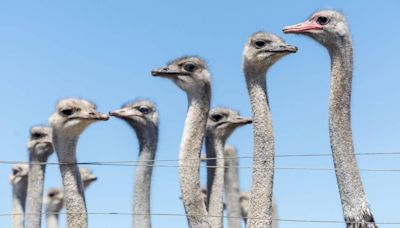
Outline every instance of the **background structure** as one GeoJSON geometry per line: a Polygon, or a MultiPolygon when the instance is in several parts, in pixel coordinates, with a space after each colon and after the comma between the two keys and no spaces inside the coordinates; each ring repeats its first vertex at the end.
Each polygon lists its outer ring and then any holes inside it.
{"type": "MultiPolygon", "coordinates": [[[[399,89],[400,80],[399,59],[400,48],[399,13],[400,1],[274,1],[196,1],[143,1],[139,3],[128,1],[72,1],[56,3],[52,1],[20,2],[4,1],[0,3],[0,126],[1,160],[27,160],[26,142],[29,128],[33,125],[47,122],[57,100],[67,97],[80,97],[94,101],[100,111],[106,112],[120,107],[124,102],[137,98],[149,98],[157,103],[161,119],[159,148],[157,159],[177,159],[180,139],[186,113],[186,96],[170,82],[150,75],[150,69],[162,66],[170,59],[187,54],[196,54],[205,58],[209,63],[213,79],[213,106],[220,105],[238,110],[245,116],[250,116],[250,105],[241,68],[241,54],[244,43],[253,32],[263,30],[278,34],[291,44],[299,46],[299,52],[286,57],[274,66],[268,76],[270,96],[276,134],[276,154],[299,154],[330,153],[327,117],[330,63],[327,51],[315,42],[302,36],[282,35],[281,27],[302,21],[316,10],[328,8],[342,10],[348,20],[353,36],[355,63],[353,95],[353,129],[356,152],[400,152],[399,89]]],[[[343,220],[334,171],[289,171],[277,170],[274,191],[281,219],[343,220]]],[[[135,160],[139,150],[133,130],[120,120],[112,118],[107,122],[94,124],[81,136],[77,153],[79,161],[100,161],[135,160]]],[[[99,178],[87,191],[88,212],[131,212],[134,167],[90,166],[99,178]]],[[[362,172],[362,178],[376,221],[399,222],[400,188],[400,173],[362,172]]],[[[152,203],[152,213],[185,213],[179,198],[178,169],[157,167],[154,172],[152,203]]],[[[332,157],[305,157],[301,158],[277,158],[277,167],[308,167],[333,168],[332,157]]],[[[381,156],[358,156],[359,168],[399,169],[400,155],[381,156]]],[[[10,165],[0,164],[0,213],[11,213],[11,189],[8,179],[10,165]]],[[[132,217],[119,215],[89,215],[90,227],[130,227],[132,217]]],[[[236,131],[229,141],[238,149],[239,156],[251,156],[252,146],[251,125],[236,131]]],[[[153,227],[186,227],[185,217],[153,216],[153,227]]],[[[280,227],[334,228],[345,226],[341,224],[300,223],[281,222],[280,227]]],[[[60,175],[57,166],[48,166],[46,188],[61,185],[60,175]]],[[[249,190],[251,181],[251,169],[241,169],[240,173],[242,190],[249,190]]],[[[10,227],[11,216],[0,217],[1,227],[10,227]]],[[[241,159],[241,166],[251,166],[251,159],[241,159]]],[[[54,154],[49,161],[57,161],[54,154]]],[[[381,228],[397,226],[381,225],[381,228]]]]}

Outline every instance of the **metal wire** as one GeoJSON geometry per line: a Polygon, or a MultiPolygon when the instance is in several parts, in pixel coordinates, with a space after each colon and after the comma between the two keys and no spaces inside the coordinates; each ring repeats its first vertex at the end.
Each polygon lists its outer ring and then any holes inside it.
{"type": "MultiPolygon", "coordinates": [[[[155,162],[171,162],[180,161],[183,159],[155,159],[153,160],[135,160],[113,161],[105,161],[83,162],[79,162],[75,164],[109,164],[128,163],[132,163],[155,162]]],[[[304,157],[321,157],[332,156],[332,153],[316,153],[314,154],[290,154],[276,155],[273,157],[280,158],[304,157]]],[[[370,156],[393,155],[400,155],[400,152],[380,152],[382,153],[374,152],[368,153],[344,153],[340,156],[350,156],[354,155],[359,156],[370,156]]],[[[237,156],[239,157],[234,157],[212,158],[201,158],[202,161],[210,160],[225,159],[223,160],[232,159],[252,159],[252,156],[237,156]]],[[[29,164],[29,162],[25,161],[10,161],[0,160],[0,164],[14,164],[18,163],[29,164]]],[[[58,164],[69,165],[65,163],[52,162],[35,162],[35,164],[60,165],[58,164]]],[[[199,160],[197,159],[184,159],[187,160],[199,160]]],[[[272,157],[271,155],[266,157],[272,157]]]]}
{"type": "MultiPolygon", "coordinates": [[[[148,166],[166,168],[186,167],[190,168],[191,167],[195,168],[199,167],[210,168],[230,168],[247,169],[251,169],[251,166],[206,166],[208,165],[191,166],[187,165],[187,166],[171,164],[145,164],[148,163],[175,162],[182,161],[182,159],[158,159],[154,160],[136,160],[114,161],[98,161],[84,162],[70,163],[48,162],[40,162],[18,161],[12,161],[0,160],[0,164],[28,164],[51,165],[78,165],[101,166],[119,166],[123,167],[142,166],[148,166]]],[[[334,171],[334,168],[303,167],[275,167],[274,170],[283,170],[306,171],[334,171]]],[[[274,157],[280,158],[303,157],[319,157],[332,156],[332,153],[316,153],[314,154],[291,154],[277,155],[274,157]]],[[[344,156],[358,155],[359,156],[371,156],[394,155],[400,155],[400,152],[388,152],[378,153],[371,153],[341,154],[344,156]]],[[[365,172],[400,172],[400,169],[378,169],[362,168],[358,171],[365,172]]],[[[227,159],[252,159],[252,156],[243,156],[239,157],[210,158],[201,158],[202,161],[206,160],[227,159]]],[[[188,160],[199,160],[197,159],[185,159],[188,160]]],[[[268,168],[262,167],[259,169],[266,169],[268,168]]]]}
{"type": "MultiPolygon", "coordinates": [[[[129,216],[133,215],[154,216],[160,216],[183,217],[191,217],[187,214],[175,213],[149,213],[151,214],[143,213],[135,213],[115,212],[88,212],[87,215],[114,215],[129,216]]],[[[331,220],[325,220],[305,219],[273,219],[271,220],[283,222],[302,223],[326,223],[347,224],[361,224],[362,222],[347,221],[331,220]]],[[[207,215],[203,217],[212,217],[233,218],[244,219],[265,220],[265,219],[249,217],[231,216],[221,216],[211,215],[207,215]]],[[[387,225],[400,225],[400,222],[381,222],[379,221],[374,224],[387,225]]],[[[1,213],[0,217],[4,217],[8,216],[19,215],[23,216],[25,214],[17,213],[1,213]]],[[[63,215],[72,214],[80,214],[78,213],[59,212],[57,213],[45,213],[50,215],[57,214],[65,214],[63,215]]],[[[364,222],[364,224],[372,224],[372,222],[364,222]]],[[[32,215],[36,213],[26,213],[25,215],[31,214],[32,215]]]]}
{"type": "MultiPolygon", "coordinates": [[[[182,167],[193,168],[228,168],[247,169],[251,169],[254,167],[248,166],[216,166],[198,165],[200,166],[192,165],[181,165],[159,164],[129,164],[110,162],[88,162],[68,163],[46,162],[35,162],[13,161],[0,161],[0,164],[38,164],[45,165],[43,164],[52,165],[73,165],[106,166],[132,167],[141,166],[151,167],[172,168],[182,167]]],[[[331,171],[338,170],[340,169],[330,168],[306,167],[275,167],[271,169],[277,170],[298,171],[331,171]]],[[[396,173],[400,172],[400,169],[377,169],[362,168],[354,171],[369,172],[391,172],[396,173]]],[[[270,169],[265,167],[261,167],[258,169],[270,169]]],[[[351,172],[351,170],[346,170],[346,172],[351,172]]],[[[136,162],[140,163],[139,161],[136,162]]],[[[258,168],[253,168],[256,169],[258,168]]]]}

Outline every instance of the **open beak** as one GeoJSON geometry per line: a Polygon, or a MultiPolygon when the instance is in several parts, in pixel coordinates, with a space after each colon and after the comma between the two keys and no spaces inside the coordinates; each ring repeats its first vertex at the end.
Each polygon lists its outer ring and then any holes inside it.
{"type": "Polygon", "coordinates": [[[311,30],[322,30],[322,26],[321,26],[317,24],[313,21],[307,20],[309,21],[307,21],[293,25],[284,27],[282,30],[285,33],[295,33],[293,34],[300,33],[304,33],[311,30]]]}
{"type": "Polygon", "coordinates": [[[141,112],[135,109],[131,109],[124,108],[120,109],[109,112],[109,115],[112,116],[120,118],[129,118],[135,116],[143,117],[142,116],[144,115],[141,112]]]}
{"type": "Polygon", "coordinates": [[[171,69],[167,67],[162,67],[164,68],[155,69],[151,71],[152,76],[159,76],[169,78],[175,78],[179,75],[187,75],[187,73],[185,72],[180,71],[172,70],[171,69]]]}

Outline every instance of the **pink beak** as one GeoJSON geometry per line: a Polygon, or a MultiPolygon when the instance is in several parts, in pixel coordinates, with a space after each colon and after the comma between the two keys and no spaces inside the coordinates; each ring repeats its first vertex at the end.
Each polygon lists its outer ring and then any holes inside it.
{"type": "Polygon", "coordinates": [[[301,33],[306,32],[312,30],[322,30],[322,26],[321,26],[317,24],[313,21],[307,20],[309,21],[307,21],[293,25],[284,27],[282,31],[285,33],[301,33]]]}

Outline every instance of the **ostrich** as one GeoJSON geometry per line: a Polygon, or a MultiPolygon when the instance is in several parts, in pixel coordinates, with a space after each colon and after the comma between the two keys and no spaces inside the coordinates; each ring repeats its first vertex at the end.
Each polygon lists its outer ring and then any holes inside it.
{"type": "Polygon", "coordinates": [[[90,186],[93,182],[97,180],[97,176],[93,174],[91,170],[87,168],[81,167],[80,166],[79,170],[81,178],[83,185],[84,190],[86,190],[86,188],[90,186]]]}
{"type": "Polygon", "coordinates": [[[254,146],[253,151],[253,172],[252,189],[249,212],[248,227],[262,227],[271,228],[272,204],[272,197],[274,169],[274,137],[272,124],[272,120],[267,93],[266,80],[266,73],[269,68],[282,57],[286,55],[297,51],[297,47],[288,45],[281,39],[275,35],[263,32],[257,32],[252,35],[244,47],[243,56],[243,68],[246,80],[248,91],[250,97],[254,122],[253,127],[254,146]],[[262,218],[260,219],[250,219],[252,218],[262,218]]]}
{"type": "Polygon", "coordinates": [[[36,126],[31,128],[30,132],[30,136],[28,141],[27,146],[29,153],[29,162],[30,160],[29,169],[28,185],[27,204],[27,226],[30,228],[36,228],[41,226],[41,219],[43,192],[46,164],[48,158],[53,152],[52,136],[50,127],[42,126],[36,126]]]}
{"type": "MultiPolygon", "coordinates": [[[[247,224],[248,211],[249,209],[250,193],[248,192],[241,192],[239,201],[240,203],[241,216],[246,224],[247,224]]],[[[278,227],[278,223],[277,218],[278,218],[277,213],[277,208],[275,203],[273,199],[272,212],[272,226],[273,228],[277,228],[278,227]]]]}
{"type": "Polygon", "coordinates": [[[207,123],[205,141],[207,156],[207,178],[207,198],[208,214],[213,216],[209,218],[210,227],[222,227],[223,203],[222,199],[224,184],[224,149],[226,140],[236,128],[252,122],[251,120],[240,116],[237,112],[224,108],[215,108],[210,111],[207,123]],[[220,167],[218,168],[209,168],[212,167],[220,167]]]}
{"type": "Polygon", "coordinates": [[[10,182],[13,188],[13,195],[12,218],[12,228],[23,228],[24,226],[25,206],[27,190],[28,180],[29,166],[25,164],[17,164],[12,167],[12,172],[9,177],[10,182]]]}
{"type": "Polygon", "coordinates": [[[44,200],[46,207],[47,228],[58,228],[59,220],[59,212],[60,212],[64,205],[64,194],[62,188],[53,188],[49,189],[44,200]]]}
{"type": "MultiPolygon", "coordinates": [[[[59,213],[63,207],[64,205],[64,196],[63,189],[61,188],[53,188],[49,189],[45,198],[46,211],[47,223],[47,228],[58,228],[59,220],[59,213]]],[[[97,177],[93,174],[91,170],[87,168],[79,168],[84,190],[92,183],[97,180],[97,177]]]]}
{"type": "Polygon", "coordinates": [[[237,158],[236,151],[234,147],[229,144],[225,146],[224,156],[225,160],[224,189],[225,187],[225,201],[228,220],[228,224],[230,228],[241,228],[241,221],[240,219],[241,215],[240,198],[240,194],[239,175],[237,166],[239,165],[237,158]]]}
{"type": "Polygon", "coordinates": [[[316,12],[305,22],[286,27],[282,30],[286,33],[302,34],[312,38],[327,48],[331,58],[331,77],[329,107],[329,126],[330,140],[334,164],[345,222],[349,228],[370,228],[377,227],[374,221],[374,218],[369,206],[357,166],[352,137],[351,120],[351,113],[350,109],[351,101],[352,75],[353,67],[352,44],[349,30],[345,18],[341,13],[331,10],[316,12]]]}
{"type": "MultiPolygon", "coordinates": [[[[64,196],[63,189],[61,188],[53,188],[49,189],[45,198],[46,211],[47,223],[47,228],[58,228],[59,220],[59,213],[63,207],[64,205],[64,196]]],[[[97,177],[93,174],[91,170],[87,168],[79,168],[84,190],[86,190],[88,186],[92,183],[97,180],[97,177]]]]}
{"type": "Polygon", "coordinates": [[[183,201],[189,225],[189,227],[196,228],[200,228],[209,227],[206,207],[202,199],[201,192],[199,172],[200,160],[199,158],[202,144],[204,137],[211,97],[211,80],[209,72],[205,62],[199,58],[194,56],[189,56],[176,59],[168,64],[168,66],[151,71],[153,76],[161,76],[170,79],[180,88],[186,92],[188,99],[188,111],[180,147],[179,164],[180,183],[183,201]]]}
{"type": "Polygon", "coordinates": [[[136,175],[133,202],[133,227],[151,228],[150,206],[151,184],[153,165],[157,149],[158,133],[158,114],[155,106],[152,102],[144,100],[140,100],[124,105],[121,109],[110,112],[110,115],[120,118],[126,121],[135,131],[140,145],[139,152],[139,165],[136,169],[136,175]]]}
{"type": "MultiPolygon", "coordinates": [[[[239,217],[242,217],[246,225],[247,219],[249,206],[250,192],[240,192],[239,178],[238,174],[238,170],[237,166],[239,165],[235,148],[230,145],[226,145],[224,154],[225,158],[225,190],[226,206],[229,228],[241,228],[241,223],[239,217]]],[[[277,215],[277,209],[275,203],[273,199],[272,212],[272,228],[278,228],[277,215]]]]}
{"type": "Polygon", "coordinates": [[[92,123],[99,120],[108,120],[108,115],[102,114],[96,111],[95,105],[88,101],[80,99],[71,99],[73,98],[59,101],[56,107],[56,112],[50,117],[49,121],[53,131],[53,141],[60,165],[60,169],[62,177],[64,190],[66,208],[67,212],[67,219],[68,227],[76,227],[87,228],[87,213],[82,181],[78,169],[76,155],[76,147],[78,140],[80,134],[92,123]]]}

